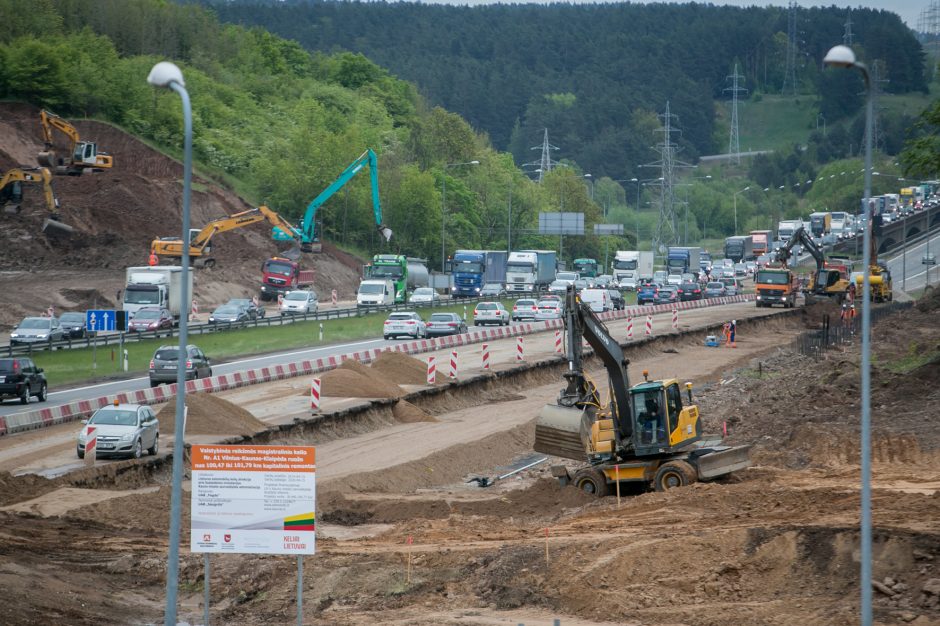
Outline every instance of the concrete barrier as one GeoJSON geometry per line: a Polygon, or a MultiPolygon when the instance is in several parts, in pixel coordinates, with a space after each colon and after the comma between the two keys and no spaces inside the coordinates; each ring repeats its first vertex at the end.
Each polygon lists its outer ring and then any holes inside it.
{"type": "MultiPolygon", "coordinates": [[[[261,383],[314,374],[337,368],[344,360],[353,359],[365,363],[373,362],[383,351],[394,351],[415,354],[491,341],[497,339],[549,331],[564,327],[563,320],[558,319],[490,329],[474,330],[465,334],[418,340],[397,344],[392,347],[373,349],[315,359],[263,367],[186,382],[186,393],[208,392],[213,393],[261,383]]],[[[165,403],[176,394],[177,384],[172,384],[116,394],[0,417],[0,436],[48,427],[76,420],[90,415],[97,409],[115,402],[143,404],[151,405],[165,403]]],[[[703,300],[682,302],[675,304],[635,306],[599,314],[601,321],[612,321],[654,313],[671,312],[672,308],[691,309],[751,301],[751,294],[703,300]]]]}

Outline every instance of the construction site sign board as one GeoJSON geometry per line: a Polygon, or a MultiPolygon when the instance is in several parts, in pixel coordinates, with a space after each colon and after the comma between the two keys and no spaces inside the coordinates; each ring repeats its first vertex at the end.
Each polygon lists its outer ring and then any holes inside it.
{"type": "Polygon", "coordinates": [[[315,446],[192,445],[191,552],[281,554],[300,555],[315,554],[315,446]]]}

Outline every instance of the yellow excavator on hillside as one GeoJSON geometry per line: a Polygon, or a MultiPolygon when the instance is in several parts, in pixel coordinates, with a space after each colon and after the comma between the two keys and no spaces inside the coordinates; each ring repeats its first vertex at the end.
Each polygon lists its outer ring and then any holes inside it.
{"type": "MultiPolygon", "coordinates": [[[[210,268],[215,265],[215,260],[210,257],[212,248],[211,241],[215,234],[240,228],[264,221],[286,233],[293,233],[299,241],[299,234],[296,228],[274,211],[265,206],[255,208],[211,221],[201,229],[190,229],[189,253],[195,267],[203,267],[210,268]]],[[[155,255],[179,258],[183,256],[183,243],[179,238],[168,237],[153,240],[151,250],[155,255]]]]}
{"type": "Polygon", "coordinates": [[[38,161],[40,165],[53,169],[57,174],[80,175],[87,169],[97,170],[113,168],[113,157],[104,152],[99,152],[96,142],[81,140],[78,129],[66,120],[46,110],[40,110],[40,123],[42,130],[45,149],[38,154],[38,161]],[[69,160],[55,156],[53,129],[59,130],[69,138],[69,160]]]}
{"type": "Polygon", "coordinates": [[[4,173],[0,181],[0,200],[6,213],[19,213],[22,197],[22,183],[42,184],[46,206],[49,214],[42,227],[44,233],[60,235],[74,233],[74,228],[62,222],[58,211],[59,204],[52,187],[52,176],[47,168],[13,168],[4,173]]]}

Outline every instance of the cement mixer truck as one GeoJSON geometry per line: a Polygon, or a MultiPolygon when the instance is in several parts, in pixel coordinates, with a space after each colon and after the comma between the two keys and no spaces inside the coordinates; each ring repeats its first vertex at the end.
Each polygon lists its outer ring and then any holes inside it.
{"type": "Polygon", "coordinates": [[[407,294],[415,288],[428,286],[428,271],[425,259],[411,258],[400,255],[380,254],[374,256],[371,264],[364,266],[363,271],[364,280],[390,280],[395,286],[395,303],[403,303],[407,301],[407,294]]]}

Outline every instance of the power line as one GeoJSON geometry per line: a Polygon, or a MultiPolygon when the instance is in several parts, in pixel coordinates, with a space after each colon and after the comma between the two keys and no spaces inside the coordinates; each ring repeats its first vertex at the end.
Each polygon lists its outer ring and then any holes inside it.
{"type": "Polygon", "coordinates": [[[738,74],[738,65],[735,63],[733,74],[725,78],[733,80],[732,87],[726,88],[722,91],[730,91],[732,95],[732,108],[731,123],[728,152],[731,158],[731,162],[736,165],[740,165],[740,148],[738,118],[738,92],[745,93],[748,91],[739,85],[739,78],[743,83],[744,76],[738,74]]]}

